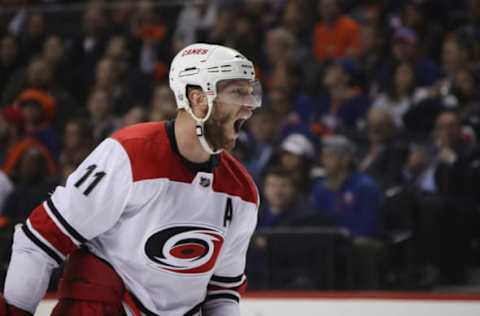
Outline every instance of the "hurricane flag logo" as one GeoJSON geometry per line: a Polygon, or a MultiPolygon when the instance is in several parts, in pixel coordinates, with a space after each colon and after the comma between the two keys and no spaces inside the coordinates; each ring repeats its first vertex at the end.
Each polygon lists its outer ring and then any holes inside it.
{"type": "Polygon", "coordinates": [[[218,231],[211,228],[192,226],[176,226],[163,229],[152,234],[147,240],[145,244],[145,253],[149,260],[156,266],[169,271],[186,274],[198,274],[210,271],[214,266],[224,241],[222,234],[218,231]]]}

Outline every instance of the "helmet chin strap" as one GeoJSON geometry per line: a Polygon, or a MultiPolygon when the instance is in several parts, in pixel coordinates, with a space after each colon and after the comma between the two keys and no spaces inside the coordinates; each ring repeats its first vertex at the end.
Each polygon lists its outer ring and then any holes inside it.
{"type": "Polygon", "coordinates": [[[198,118],[193,112],[190,106],[185,107],[186,110],[195,121],[196,123],[195,128],[195,132],[198,139],[201,145],[203,150],[212,155],[221,153],[223,150],[222,148],[215,150],[211,147],[207,140],[205,136],[206,135],[205,130],[205,123],[209,118],[211,114],[213,107],[213,101],[209,99],[209,108],[205,117],[203,118],[198,118]]]}
{"type": "Polygon", "coordinates": [[[224,150],[221,148],[215,151],[211,147],[206,139],[205,134],[205,129],[204,122],[198,121],[196,123],[195,131],[201,145],[204,150],[211,155],[218,154],[224,150]]]}

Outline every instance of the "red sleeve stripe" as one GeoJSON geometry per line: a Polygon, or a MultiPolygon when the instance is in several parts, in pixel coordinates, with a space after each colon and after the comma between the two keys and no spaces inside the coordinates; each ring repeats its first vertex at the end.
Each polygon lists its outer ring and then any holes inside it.
{"type": "Polygon", "coordinates": [[[24,231],[31,240],[38,246],[43,250],[59,264],[67,258],[60,252],[51,244],[37,231],[33,228],[31,223],[29,219],[27,219],[24,231]]]}
{"type": "Polygon", "coordinates": [[[73,243],[78,247],[83,243],[79,241],[73,237],[63,224],[64,220],[61,222],[56,214],[59,212],[53,207],[52,209],[53,203],[52,201],[51,203],[51,199],[49,199],[42,204],[43,207],[50,218],[56,225],[61,231],[64,235],[68,236],[73,243]]]}
{"type": "Polygon", "coordinates": [[[69,224],[58,210],[54,204],[51,198],[50,198],[46,200],[46,203],[49,209],[56,219],[60,222],[62,227],[69,232],[69,236],[71,236],[80,243],[84,243],[88,240],[79,233],[69,224]]]}
{"type": "Polygon", "coordinates": [[[72,241],[72,239],[61,230],[49,215],[43,205],[40,205],[32,212],[27,223],[30,223],[32,229],[36,231],[43,239],[47,241],[49,245],[53,247],[56,251],[62,254],[62,256],[66,256],[71,253],[78,248],[72,241]]]}

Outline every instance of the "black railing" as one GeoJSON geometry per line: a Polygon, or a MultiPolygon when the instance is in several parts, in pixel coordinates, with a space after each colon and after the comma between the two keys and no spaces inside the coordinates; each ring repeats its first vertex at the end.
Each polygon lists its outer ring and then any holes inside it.
{"type": "Polygon", "coordinates": [[[253,237],[248,254],[247,269],[249,276],[249,287],[255,289],[279,289],[300,290],[317,289],[330,290],[351,288],[353,280],[351,265],[352,240],[348,231],[340,228],[320,227],[303,227],[301,228],[282,228],[258,230],[253,237]]]}

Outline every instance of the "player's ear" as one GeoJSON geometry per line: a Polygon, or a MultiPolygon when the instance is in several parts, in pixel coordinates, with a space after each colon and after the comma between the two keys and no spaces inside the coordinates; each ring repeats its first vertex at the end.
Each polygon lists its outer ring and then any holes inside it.
{"type": "Polygon", "coordinates": [[[188,97],[189,102],[193,112],[197,117],[202,118],[207,114],[208,108],[208,103],[207,98],[205,94],[201,89],[200,87],[189,87],[187,91],[188,97]]]}

